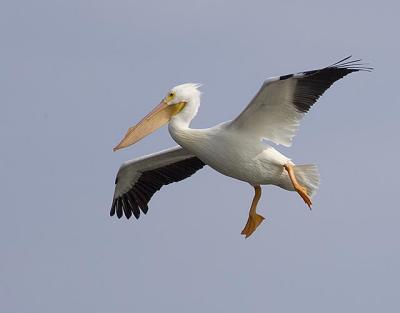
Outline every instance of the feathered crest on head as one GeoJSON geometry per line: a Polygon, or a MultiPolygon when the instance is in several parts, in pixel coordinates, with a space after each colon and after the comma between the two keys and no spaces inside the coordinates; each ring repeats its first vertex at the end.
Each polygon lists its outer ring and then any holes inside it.
{"type": "Polygon", "coordinates": [[[203,85],[199,83],[186,83],[179,85],[174,88],[180,88],[184,89],[189,88],[193,88],[199,91],[200,92],[199,88],[203,85]]]}
{"type": "Polygon", "coordinates": [[[176,94],[184,97],[191,96],[191,95],[196,96],[200,96],[201,92],[199,89],[200,86],[201,88],[201,84],[195,83],[183,83],[185,84],[178,85],[173,88],[172,87],[172,91],[176,92],[176,94]]]}

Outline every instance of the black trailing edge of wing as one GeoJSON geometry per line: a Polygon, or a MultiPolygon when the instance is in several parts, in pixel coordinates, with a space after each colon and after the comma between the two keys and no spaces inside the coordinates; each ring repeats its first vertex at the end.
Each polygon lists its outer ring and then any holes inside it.
{"type": "Polygon", "coordinates": [[[139,218],[142,211],[145,215],[148,211],[148,204],[152,196],[163,186],[171,183],[180,181],[191,176],[206,164],[196,157],[191,157],[191,158],[167,165],[153,170],[145,171],[142,173],[138,180],[130,190],[119,197],[114,199],[110,211],[110,217],[116,214],[119,219],[124,215],[128,220],[132,215],[137,219],[139,218]]]}
{"type": "Polygon", "coordinates": [[[372,71],[373,68],[365,66],[365,64],[361,63],[361,59],[353,60],[348,60],[352,57],[349,56],[329,66],[319,70],[313,70],[300,73],[293,75],[280,76],[280,80],[285,80],[293,77],[297,82],[293,97],[293,102],[297,110],[302,113],[306,113],[310,108],[319,98],[334,82],[353,72],[362,71],[372,71]]]}
{"type": "Polygon", "coordinates": [[[280,80],[285,80],[290,78],[294,76],[294,74],[287,74],[289,75],[284,75],[279,77],[280,80]]]}

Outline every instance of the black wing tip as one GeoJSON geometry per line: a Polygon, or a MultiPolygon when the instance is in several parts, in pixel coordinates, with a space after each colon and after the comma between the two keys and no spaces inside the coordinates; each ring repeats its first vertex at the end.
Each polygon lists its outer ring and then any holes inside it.
{"type": "Polygon", "coordinates": [[[148,203],[151,197],[156,190],[151,190],[150,194],[146,193],[146,190],[139,191],[137,188],[133,188],[129,191],[113,199],[113,201],[110,212],[110,216],[112,217],[116,214],[118,219],[121,219],[124,215],[128,220],[133,215],[138,220],[140,216],[140,213],[147,214],[148,210],[149,210],[148,203]]]}
{"type": "Polygon", "coordinates": [[[351,72],[361,71],[365,71],[370,72],[373,70],[373,67],[367,66],[370,64],[364,63],[363,64],[362,59],[357,59],[351,60],[352,56],[353,55],[350,55],[344,58],[325,68],[326,69],[338,69],[347,70],[351,72]]]}
{"type": "Polygon", "coordinates": [[[301,73],[295,76],[298,80],[295,92],[293,98],[293,103],[299,112],[306,113],[310,108],[331,85],[340,79],[353,72],[362,71],[372,71],[372,68],[367,66],[363,63],[361,63],[361,59],[351,60],[352,56],[351,55],[327,67],[317,70],[313,70],[301,73]]]}
{"type": "Polygon", "coordinates": [[[110,211],[110,215],[111,217],[115,215],[116,199],[113,199],[113,200],[110,211]]]}
{"type": "MultiPolygon", "coordinates": [[[[135,201],[127,194],[123,195],[114,199],[110,210],[110,217],[113,217],[115,214],[119,220],[120,219],[124,216],[129,220],[132,216],[133,215],[138,220],[140,216],[140,212],[139,207],[135,201]]],[[[146,214],[148,210],[147,204],[145,209],[141,208],[142,212],[146,214]]]]}
{"type": "Polygon", "coordinates": [[[153,196],[163,185],[167,185],[173,182],[177,182],[189,177],[195,173],[198,170],[205,166],[205,163],[196,157],[190,157],[190,158],[170,164],[162,168],[160,168],[143,172],[136,183],[132,186],[130,190],[114,198],[110,212],[110,216],[114,216],[116,214],[119,219],[124,216],[128,219],[133,215],[138,220],[140,216],[140,213],[147,214],[149,209],[148,204],[153,196]]]}
{"type": "Polygon", "coordinates": [[[314,70],[310,70],[293,74],[289,74],[280,76],[278,80],[286,80],[293,77],[299,77],[311,76],[321,72],[334,70],[342,72],[344,76],[350,73],[355,72],[361,71],[370,72],[374,70],[374,68],[370,67],[368,63],[363,63],[361,59],[357,59],[351,60],[352,55],[350,55],[326,67],[319,69],[314,70]]]}
{"type": "Polygon", "coordinates": [[[336,62],[329,66],[320,69],[301,72],[297,74],[300,78],[311,77],[315,75],[332,75],[338,78],[334,80],[337,80],[351,73],[361,71],[368,72],[372,72],[373,68],[368,66],[366,63],[362,63],[362,59],[357,59],[351,60],[352,56],[351,55],[336,62]]]}

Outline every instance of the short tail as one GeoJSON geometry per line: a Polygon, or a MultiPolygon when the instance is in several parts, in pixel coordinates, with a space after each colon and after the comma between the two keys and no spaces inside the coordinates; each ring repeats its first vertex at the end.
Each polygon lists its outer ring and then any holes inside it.
{"type": "Polygon", "coordinates": [[[318,190],[320,181],[320,177],[318,169],[316,165],[312,164],[309,164],[305,165],[295,165],[294,170],[295,175],[299,183],[307,188],[308,193],[311,197],[315,195],[317,190],[318,190]]]}

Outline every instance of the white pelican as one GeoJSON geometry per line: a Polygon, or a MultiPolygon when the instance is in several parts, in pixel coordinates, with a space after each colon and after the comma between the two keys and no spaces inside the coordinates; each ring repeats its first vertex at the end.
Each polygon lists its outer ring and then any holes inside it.
{"type": "Polygon", "coordinates": [[[265,218],[255,212],[261,193],[261,185],[273,184],[289,191],[296,191],[310,208],[312,204],[311,198],[319,187],[319,174],[316,165],[295,165],[291,160],[263,141],[264,139],[286,146],[290,146],[303,116],[325,91],[336,81],[352,72],[372,70],[355,60],[351,61],[350,56],[332,65],[321,69],[276,77],[266,80],[259,91],[240,115],[233,120],[205,129],[190,129],[190,123],[197,113],[200,103],[200,92],[197,84],[186,83],[172,88],[157,106],[135,126],[130,128],[119,144],[115,147],[114,151],[132,145],[162,126],[169,123],[169,133],[180,146],[126,162],[120,167],[116,179],[116,185],[110,215],[116,214],[120,219],[124,214],[128,219],[133,215],[139,219],[140,209],[145,215],[148,210],[148,203],[155,192],[165,185],[185,179],[206,165],[225,175],[248,183],[254,187],[255,193],[249,212],[249,216],[242,233],[246,238],[252,234],[265,218]]]}

